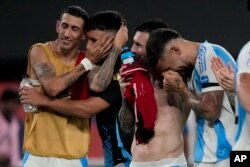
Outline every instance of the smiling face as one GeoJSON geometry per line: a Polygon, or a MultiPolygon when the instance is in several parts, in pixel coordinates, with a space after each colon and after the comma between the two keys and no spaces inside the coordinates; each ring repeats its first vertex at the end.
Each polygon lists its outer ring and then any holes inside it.
{"type": "Polygon", "coordinates": [[[57,27],[56,29],[58,34],[58,38],[59,44],[60,49],[65,50],[71,50],[77,48],[78,48],[79,45],[81,40],[84,36],[83,30],[85,23],[83,19],[79,17],[74,16],[67,13],[64,13],[61,18],[62,19],[57,22],[57,27]]]}
{"type": "Polygon", "coordinates": [[[134,36],[133,41],[134,41],[132,46],[131,51],[136,53],[143,62],[145,62],[147,52],[146,54],[146,45],[149,37],[149,33],[147,32],[145,32],[137,31],[134,36]]]}

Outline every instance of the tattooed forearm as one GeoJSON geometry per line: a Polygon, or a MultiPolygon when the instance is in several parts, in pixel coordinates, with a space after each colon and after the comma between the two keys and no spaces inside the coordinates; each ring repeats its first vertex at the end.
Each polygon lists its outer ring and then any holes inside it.
{"type": "Polygon", "coordinates": [[[96,89],[92,91],[98,90],[101,91],[102,91],[106,89],[110,82],[112,78],[114,72],[114,68],[119,54],[121,53],[121,49],[117,48],[118,47],[113,46],[113,48],[110,53],[110,54],[101,66],[98,72],[96,72],[93,79],[90,83],[90,86],[91,90],[92,88],[96,89]]]}
{"type": "Polygon", "coordinates": [[[135,120],[134,116],[131,112],[128,106],[127,107],[127,103],[125,99],[123,99],[122,104],[122,106],[119,112],[119,120],[121,125],[121,129],[125,132],[131,134],[133,134],[135,129],[135,120]]]}
{"type": "Polygon", "coordinates": [[[235,108],[235,92],[230,91],[226,91],[227,95],[229,99],[229,101],[233,109],[235,108]]]}
{"type": "Polygon", "coordinates": [[[171,103],[176,107],[179,109],[180,109],[181,112],[186,115],[187,118],[189,114],[191,109],[191,104],[190,106],[189,101],[186,97],[185,99],[185,95],[180,93],[172,93],[174,94],[169,94],[168,97],[168,101],[170,105],[171,103]],[[170,101],[175,101],[173,102],[170,101]]]}
{"type": "Polygon", "coordinates": [[[68,72],[64,74],[63,73],[65,80],[65,87],[71,86],[85,71],[84,67],[81,65],[80,66],[76,66],[76,67],[73,72],[73,73],[68,72]]]}
{"type": "Polygon", "coordinates": [[[65,87],[68,87],[74,83],[78,78],[77,76],[71,76],[73,77],[68,77],[65,81],[65,87]]]}
{"type": "Polygon", "coordinates": [[[35,66],[36,73],[38,78],[43,79],[50,79],[55,77],[56,75],[56,73],[54,69],[50,67],[49,66],[47,63],[42,63],[35,66]]]}
{"type": "Polygon", "coordinates": [[[85,71],[86,71],[84,67],[81,65],[77,65],[75,69],[74,70],[75,73],[79,74],[79,72],[81,76],[85,71]]]}

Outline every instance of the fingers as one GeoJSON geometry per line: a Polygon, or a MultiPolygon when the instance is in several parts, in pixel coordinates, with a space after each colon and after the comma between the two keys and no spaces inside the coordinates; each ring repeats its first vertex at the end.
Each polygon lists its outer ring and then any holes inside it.
{"type": "Polygon", "coordinates": [[[119,70],[120,75],[124,72],[127,67],[126,66],[122,66],[119,70]]]}
{"type": "Polygon", "coordinates": [[[228,63],[228,70],[230,73],[234,73],[234,68],[233,70],[232,64],[228,63]]]}
{"type": "Polygon", "coordinates": [[[128,39],[128,31],[127,27],[122,25],[118,31],[115,36],[114,43],[115,46],[119,48],[125,47],[124,46],[126,43],[128,39]]]}
{"type": "Polygon", "coordinates": [[[212,65],[215,71],[217,71],[222,68],[226,66],[225,65],[222,60],[218,57],[213,57],[211,61],[212,63],[212,65]]]}
{"type": "Polygon", "coordinates": [[[102,49],[103,47],[103,51],[104,50],[111,45],[111,47],[114,39],[115,38],[109,35],[107,35],[102,39],[100,45],[102,49]]]}

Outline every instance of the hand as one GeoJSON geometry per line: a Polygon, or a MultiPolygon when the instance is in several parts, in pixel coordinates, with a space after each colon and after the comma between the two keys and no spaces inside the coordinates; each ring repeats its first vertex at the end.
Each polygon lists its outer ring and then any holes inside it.
{"type": "Polygon", "coordinates": [[[125,88],[130,85],[130,80],[132,79],[132,75],[134,74],[130,73],[128,75],[124,76],[122,76],[122,73],[125,71],[126,67],[127,66],[122,66],[119,71],[119,73],[121,77],[119,80],[120,89],[121,89],[122,94],[123,96],[125,92],[125,88]]]}
{"type": "Polygon", "coordinates": [[[186,88],[187,88],[185,83],[184,83],[182,78],[179,73],[171,70],[169,70],[167,71],[162,73],[163,77],[164,77],[163,82],[163,89],[167,90],[165,91],[174,92],[181,92],[186,88]]]}
{"type": "Polygon", "coordinates": [[[40,93],[36,90],[34,88],[26,87],[28,86],[24,86],[19,89],[20,101],[23,104],[28,104],[36,106],[43,106],[43,105],[48,103],[51,100],[48,97],[40,93]]]}
{"type": "Polygon", "coordinates": [[[212,63],[211,67],[216,78],[221,87],[226,90],[230,91],[234,91],[234,86],[235,88],[234,81],[234,71],[231,64],[230,64],[227,66],[225,66],[225,65],[219,57],[213,57],[211,61],[212,63]]]}
{"type": "Polygon", "coordinates": [[[118,30],[115,36],[113,45],[115,45],[113,46],[121,50],[125,45],[128,40],[128,30],[126,26],[125,25],[121,25],[120,29],[118,30]]]}
{"type": "Polygon", "coordinates": [[[113,41],[113,37],[109,35],[105,35],[102,39],[97,41],[92,45],[89,47],[87,52],[86,53],[86,58],[87,58],[94,64],[106,57],[108,55],[107,52],[111,49],[113,41]]]}

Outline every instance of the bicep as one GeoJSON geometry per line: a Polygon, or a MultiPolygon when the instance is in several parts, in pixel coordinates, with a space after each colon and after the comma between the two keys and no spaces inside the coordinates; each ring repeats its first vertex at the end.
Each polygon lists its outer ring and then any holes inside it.
{"type": "Polygon", "coordinates": [[[202,96],[202,103],[209,107],[210,111],[214,113],[215,114],[220,114],[221,107],[222,107],[224,92],[223,90],[214,90],[216,91],[211,91],[203,93],[202,96]]]}
{"type": "Polygon", "coordinates": [[[56,76],[56,72],[54,67],[52,64],[49,60],[44,50],[39,47],[33,47],[30,53],[30,61],[33,68],[35,72],[37,78],[43,87],[46,89],[46,87],[49,81],[56,76]]]}

